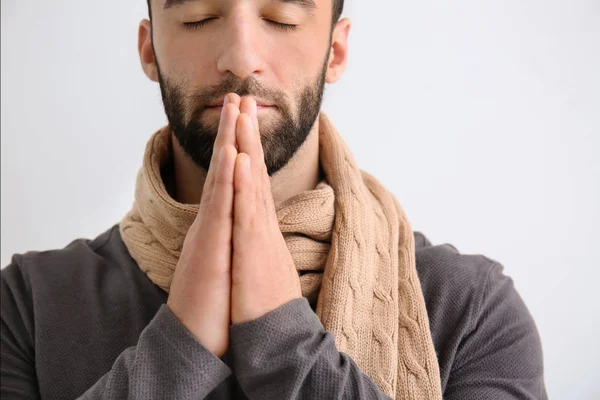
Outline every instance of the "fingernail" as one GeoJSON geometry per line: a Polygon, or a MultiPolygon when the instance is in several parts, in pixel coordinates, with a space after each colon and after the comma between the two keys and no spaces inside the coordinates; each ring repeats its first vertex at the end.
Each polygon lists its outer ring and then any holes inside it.
{"type": "Polygon", "coordinates": [[[255,99],[254,102],[254,115],[257,115],[257,103],[255,99]]]}
{"type": "Polygon", "coordinates": [[[226,95],[224,99],[223,108],[227,103],[228,105],[229,99],[229,95],[226,95]]]}
{"type": "Polygon", "coordinates": [[[246,156],[244,161],[243,164],[245,165],[243,165],[247,173],[248,172],[249,174],[250,170],[250,157],[248,156],[246,156]]]}

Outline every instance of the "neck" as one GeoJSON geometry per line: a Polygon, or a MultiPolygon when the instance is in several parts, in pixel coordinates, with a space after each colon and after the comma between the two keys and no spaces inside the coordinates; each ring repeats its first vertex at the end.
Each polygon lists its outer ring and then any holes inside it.
{"type": "MultiPolygon", "coordinates": [[[[312,190],[316,187],[320,180],[319,147],[319,122],[318,118],[306,140],[286,166],[271,177],[271,189],[276,206],[304,191],[312,190]]],[[[202,191],[206,177],[207,171],[197,166],[181,147],[173,134],[172,138],[173,148],[173,180],[170,192],[178,202],[185,204],[199,204],[202,195],[202,191]]]]}

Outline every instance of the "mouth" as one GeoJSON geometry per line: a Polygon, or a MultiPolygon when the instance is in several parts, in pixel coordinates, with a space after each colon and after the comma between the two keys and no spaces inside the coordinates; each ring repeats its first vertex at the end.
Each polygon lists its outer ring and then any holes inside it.
{"type": "MultiPolygon", "coordinates": [[[[269,105],[257,105],[257,112],[259,113],[271,110],[276,108],[275,106],[269,105]]],[[[223,109],[222,103],[221,105],[209,106],[206,107],[206,111],[215,112],[222,112],[222,107],[223,109]]]]}

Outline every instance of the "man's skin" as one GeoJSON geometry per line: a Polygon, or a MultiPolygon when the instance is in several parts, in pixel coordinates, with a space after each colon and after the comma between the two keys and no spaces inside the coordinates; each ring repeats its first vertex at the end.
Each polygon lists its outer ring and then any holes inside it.
{"type": "MultiPolygon", "coordinates": [[[[226,96],[227,103],[221,110],[217,134],[208,174],[188,157],[177,141],[173,140],[176,197],[181,203],[200,204],[199,212],[186,237],[173,279],[167,304],[183,324],[209,350],[219,357],[225,354],[229,345],[229,326],[253,320],[302,295],[298,274],[279,228],[275,211],[276,205],[304,191],[314,189],[319,180],[318,119],[305,142],[286,166],[269,178],[265,165],[260,129],[278,117],[276,109],[257,108],[253,96],[240,97],[233,92],[226,96]]],[[[341,76],[347,64],[347,41],[351,21],[342,18],[332,29],[332,0],[315,0],[316,8],[310,9],[278,0],[195,0],[165,9],[163,0],[153,0],[152,5],[152,22],[143,19],[139,27],[138,48],[143,69],[151,81],[160,81],[155,53],[160,62],[160,73],[184,80],[192,95],[196,87],[217,84],[228,74],[233,74],[242,81],[252,76],[267,87],[290,94],[291,100],[320,73],[327,44],[331,41],[326,69],[326,83],[335,83],[341,76]],[[182,28],[182,23],[202,20],[216,15],[217,19],[193,32],[182,28]],[[292,32],[285,32],[265,22],[265,18],[299,26],[292,32]]],[[[218,109],[207,109],[200,117],[208,121],[219,117],[218,109]]]]}

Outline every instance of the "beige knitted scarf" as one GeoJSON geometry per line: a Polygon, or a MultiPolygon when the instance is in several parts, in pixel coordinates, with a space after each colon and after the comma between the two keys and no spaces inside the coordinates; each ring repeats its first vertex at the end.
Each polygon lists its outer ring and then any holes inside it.
{"type": "MultiPolygon", "coordinates": [[[[298,194],[277,207],[279,225],[300,276],[303,295],[311,303],[326,330],[334,335],[337,348],[348,355],[386,394],[395,399],[442,399],[437,359],[430,333],[427,313],[416,270],[413,232],[401,205],[374,177],[360,170],[344,141],[326,116],[322,113],[319,118],[319,139],[320,163],[326,177],[315,189],[298,194]]],[[[172,161],[171,131],[166,127],[154,134],[147,145],[141,169],[138,173],[133,207],[120,223],[121,235],[129,251],[140,267],[156,285],[168,292],[186,234],[198,211],[198,205],[180,204],[169,195],[161,175],[162,168],[172,161]]]]}

